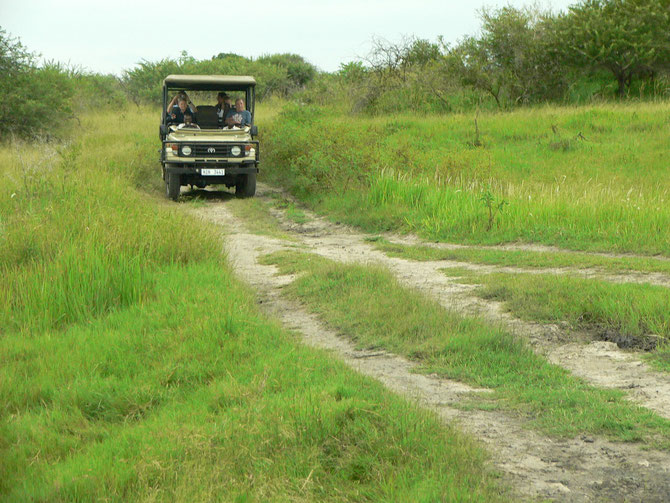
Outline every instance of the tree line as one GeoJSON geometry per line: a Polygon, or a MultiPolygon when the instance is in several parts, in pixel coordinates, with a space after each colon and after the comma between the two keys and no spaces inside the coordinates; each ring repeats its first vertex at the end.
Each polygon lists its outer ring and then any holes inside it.
{"type": "MultiPolygon", "coordinates": [[[[398,109],[398,103],[411,103],[421,111],[440,111],[489,106],[500,108],[546,102],[580,103],[598,100],[637,98],[667,98],[670,94],[670,0],[584,0],[561,13],[555,14],[537,7],[484,9],[480,12],[481,32],[478,36],[467,36],[454,44],[447,44],[442,37],[435,41],[411,38],[396,42],[375,39],[372,51],[365,60],[342,65],[336,77],[324,76],[321,93],[328,88],[347,94],[352,108],[384,113],[398,109]]],[[[318,102],[318,94],[310,98],[318,102]]]]}
{"type": "Polygon", "coordinates": [[[433,41],[409,37],[398,42],[374,39],[372,50],[366,58],[344,64],[335,72],[321,72],[298,54],[274,54],[253,58],[223,52],[200,61],[184,52],[179,57],[153,61],[142,61],[119,76],[92,73],[53,62],[37,64],[37,57],[0,28],[0,93],[11,106],[0,111],[0,133],[11,131],[20,134],[46,130],[88,108],[119,105],[124,103],[153,104],[160,102],[162,79],[169,74],[248,74],[256,77],[258,99],[277,96],[318,104],[344,107],[349,112],[385,113],[398,111],[409,104],[423,112],[444,112],[484,107],[503,108],[546,102],[582,103],[597,100],[639,98],[667,98],[670,93],[670,0],[581,0],[565,12],[553,13],[536,7],[485,9],[480,12],[481,32],[450,45],[442,38],[433,41]]]}
{"type": "Polygon", "coordinates": [[[230,53],[220,53],[208,59],[198,60],[184,52],[177,58],[167,58],[155,62],[143,60],[133,68],[125,71],[120,76],[99,74],[52,61],[37,64],[38,56],[27,49],[23,44],[0,27],[0,93],[11,106],[0,110],[0,139],[10,134],[27,137],[56,131],[60,125],[76,120],[79,113],[89,109],[105,107],[117,107],[128,103],[154,105],[160,103],[163,78],[170,74],[224,74],[253,75],[258,83],[256,90],[258,99],[262,100],[270,96],[288,97],[305,88],[316,76],[317,68],[297,54],[272,54],[253,59],[230,53]]]}

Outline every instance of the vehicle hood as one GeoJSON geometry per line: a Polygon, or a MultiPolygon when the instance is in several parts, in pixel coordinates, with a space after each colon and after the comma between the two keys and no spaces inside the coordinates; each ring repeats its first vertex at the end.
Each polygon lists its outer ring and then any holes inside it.
{"type": "Polygon", "coordinates": [[[183,142],[242,142],[251,141],[251,136],[249,132],[249,128],[235,130],[231,129],[204,129],[198,130],[191,129],[171,130],[166,137],[166,141],[183,142]]]}

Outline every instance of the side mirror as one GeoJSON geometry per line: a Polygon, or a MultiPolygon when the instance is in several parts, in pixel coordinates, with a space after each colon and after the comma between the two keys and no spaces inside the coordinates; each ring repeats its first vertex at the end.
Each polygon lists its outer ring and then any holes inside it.
{"type": "Polygon", "coordinates": [[[162,140],[168,133],[168,128],[166,125],[162,124],[159,127],[159,135],[161,139],[162,140]]]}
{"type": "Polygon", "coordinates": [[[256,125],[252,125],[250,128],[250,133],[252,137],[258,135],[258,128],[256,125]]]}

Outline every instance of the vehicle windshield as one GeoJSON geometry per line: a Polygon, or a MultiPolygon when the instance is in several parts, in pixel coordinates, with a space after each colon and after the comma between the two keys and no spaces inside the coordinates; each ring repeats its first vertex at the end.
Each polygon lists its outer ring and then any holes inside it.
{"type": "Polygon", "coordinates": [[[246,93],[242,91],[211,91],[181,90],[167,89],[167,101],[165,123],[180,129],[243,129],[253,125],[253,116],[246,102],[246,93]]]}

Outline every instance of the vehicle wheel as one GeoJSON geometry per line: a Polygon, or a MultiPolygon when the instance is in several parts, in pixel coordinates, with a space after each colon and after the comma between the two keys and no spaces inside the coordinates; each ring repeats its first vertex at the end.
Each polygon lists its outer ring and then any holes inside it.
{"type": "Polygon", "coordinates": [[[256,185],[256,173],[250,173],[250,174],[238,176],[235,188],[235,193],[237,197],[241,198],[252,197],[255,195],[256,185]]]}
{"type": "Polygon", "coordinates": [[[180,193],[180,175],[172,173],[166,173],[166,196],[173,201],[177,201],[179,197],[180,193]]]}

